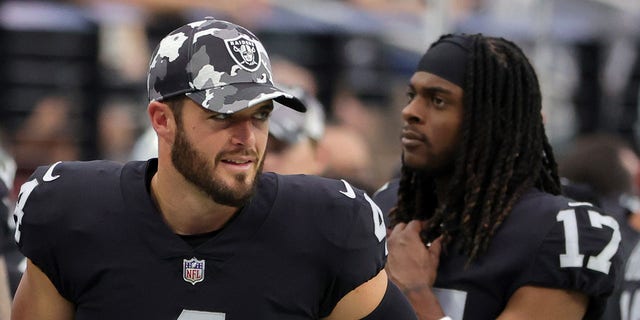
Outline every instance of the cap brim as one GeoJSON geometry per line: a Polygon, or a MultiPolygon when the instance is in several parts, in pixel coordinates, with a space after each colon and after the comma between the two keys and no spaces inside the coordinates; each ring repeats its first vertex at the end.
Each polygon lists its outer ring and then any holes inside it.
{"type": "Polygon", "coordinates": [[[210,110],[221,113],[233,113],[251,107],[268,100],[275,100],[283,105],[300,112],[306,112],[306,107],[303,102],[296,97],[277,88],[269,84],[247,83],[237,83],[219,87],[211,88],[199,91],[186,93],[185,95],[203,107],[210,110]]]}

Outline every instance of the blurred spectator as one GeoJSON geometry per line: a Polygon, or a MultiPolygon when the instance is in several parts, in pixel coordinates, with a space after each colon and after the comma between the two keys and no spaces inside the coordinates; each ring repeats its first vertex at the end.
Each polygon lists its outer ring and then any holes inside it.
{"type": "MultiPolygon", "coordinates": [[[[70,101],[66,97],[52,95],[41,99],[35,106],[25,121],[13,136],[12,153],[17,164],[17,171],[14,185],[21,185],[37,166],[62,160],[78,160],[81,156],[79,141],[79,123],[75,122],[81,117],[74,115],[77,111],[70,101]]],[[[14,200],[18,193],[14,189],[14,200]]]]}
{"type": "Polygon", "coordinates": [[[318,86],[316,78],[312,71],[292,61],[282,57],[275,57],[271,60],[272,72],[273,72],[274,82],[283,84],[289,86],[297,86],[313,97],[316,97],[318,93],[318,86]]]}
{"type": "Polygon", "coordinates": [[[10,215],[10,211],[12,207],[9,195],[13,185],[13,180],[15,175],[16,165],[13,159],[0,144],[0,236],[0,319],[10,319],[11,301],[12,298],[10,280],[6,256],[8,252],[15,251],[15,246],[13,243],[13,238],[12,231],[8,224],[10,215]]]}
{"type": "Polygon", "coordinates": [[[366,140],[358,132],[351,128],[344,125],[337,125],[333,124],[326,127],[324,137],[321,142],[321,146],[326,150],[329,158],[327,166],[324,175],[331,178],[344,179],[348,181],[352,184],[366,191],[370,194],[376,189],[376,185],[372,179],[372,173],[373,169],[372,162],[373,157],[366,140]]]}
{"type": "Polygon", "coordinates": [[[98,148],[101,158],[123,162],[129,159],[130,154],[137,137],[138,126],[135,118],[134,107],[124,102],[112,102],[101,108],[98,120],[98,148]]]}
{"type": "Polygon", "coordinates": [[[562,176],[575,183],[581,183],[591,186],[601,199],[610,199],[616,202],[621,194],[632,195],[637,193],[637,187],[634,180],[638,167],[638,159],[633,150],[622,138],[614,134],[602,133],[588,134],[577,137],[571,146],[559,159],[558,168],[562,176]]]}
{"type": "Polygon", "coordinates": [[[157,138],[156,134],[154,130],[151,126],[148,126],[141,136],[139,136],[135,142],[129,157],[130,160],[146,160],[157,156],[157,138]]]}
{"type": "Polygon", "coordinates": [[[60,159],[71,160],[78,158],[79,151],[76,145],[76,137],[77,123],[73,123],[74,118],[72,115],[75,111],[69,100],[60,96],[49,96],[42,99],[36,104],[28,117],[16,133],[14,139],[14,152],[18,166],[25,165],[32,167],[60,159]]]}
{"type": "Polygon", "coordinates": [[[348,2],[354,5],[363,9],[377,12],[392,13],[417,14],[426,10],[427,8],[427,1],[417,0],[349,0],[348,2]]]}
{"type": "Polygon", "coordinates": [[[9,286],[9,279],[6,265],[4,255],[0,255],[0,319],[9,319],[11,314],[11,305],[12,299],[9,286]]]}
{"type": "Polygon", "coordinates": [[[366,99],[356,91],[348,86],[342,86],[334,97],[332,108],[333,122],[336,130],[329,134],[327,148],[343,150],[343,143],[354,143],[353,155],[363,159],[350,164],[346,163],[342,164],[343,160],[348,161],[348,156],[339,153],[329,158],[340,163],[333,166],[337,172],[347,173],[348,165],[356,171],[366,171],[366,173],[356,173],[352,175],[358,176],[361,183],[367,185],[367,190],[375,190],[374,186],[379,186],[390,179],[397,164],[397,156],[399,149],[396,138],[400,135],[400,119],[393,113],[397,112],[393,105],[395,101],[392,96],[395,85],[392,80],[385,83],[388,87],[390,98],[366,99]],[[347,135],[342,139],[337,139],[340,134],[347,135]],[[340,166],[347,166],[341,170],[340,166]]]}
{"type": "Polygon", "coordinates": [[[303,113],[298,112],[274,102],[274,109],[270,117],[269,130],[269,138],[267,146],[267,151],[264,162],[264,170],[285,174],[307,174],[322,175],[325,171],[327,159],[326,153],[320,142],[324,133],[325,116],[323,107],[316,98],[304,91],[299,87],[281,85],[279,86],[301,99],[307,108],[307,112],[303,113]]]}
{"type": "MultiPolygon", "coordinates": [[[[609,299],[603,319],[611,320],[618,319],[640,319],[640,250],[640,201],[638,194],[640,171],[640,160],[630,145],[620,136],[611,134],[597,133],[578,137],[564,156],[559,159],[559,174],[567,179],[572,183],[590,187],[594,193],[599,206],[618,221],[622,236],[621,249],[625,260],[624,267],[624,276],[615,291],[609,299]]],[[[585,201],[578,196],[573,195],[577,200],[585,201]]]]}
{"type": "Polygon", "coordinates": [[[104,78],[113,83],[136,83],[145,82],[148,63],[148,57],[152,54],[147,33],[147,23],[141,10],[104,2],[100,5],[96,5],[93,9],[100,15],[99,32],[99,43],[100,47],[99,58],[103,71],[104,78]]]}
{"type": "Polygon", "coordinates": [[[367,103],[361,98],[356,91],[346,86],[342,86],[335,94],[332,107],[332,114],[334,121],[349,127],[358,132],[369,141],[376,138],[378,128],[389,119],[384,117],[382,113],[385,106],[374,106],[367,103]]]}
{"type": "Polygon", "coordinates": [[[254,26],[256,22],[269,13],[271,6],[271,1],[265,0],[246,0],[224,1],[196,0],[183,1],[177,0],[112,0],[108,1],[100,0],[73,0],[77,3],[86,6],[102,8],[105,6],[124,5],[130,6],[134,9],[140,9],[145,10],[148,14],[157,16],[181,14],[185,15],[191,11],[195,11],[201,14],[214,15],[220,17],[224,17],[229,20],[249,26],[254,26]]]}

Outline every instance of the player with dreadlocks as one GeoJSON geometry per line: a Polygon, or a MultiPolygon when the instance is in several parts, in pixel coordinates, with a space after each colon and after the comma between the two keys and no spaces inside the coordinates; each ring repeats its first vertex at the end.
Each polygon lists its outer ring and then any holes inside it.
{"type": "Polygon", "coordinates": [[[560,195],[561,189],[552,148],[546,136],[541,114],[541,93],[534,69],[520,48],[509,40],[479,35],[456,34],[441,36],[422,57],[409,84],[409,101],[402,111],[402,167],[400,177],[381,189],[374,198],[389,215],[391,225],[387,271],[394,282],[403,290],[422,319],[568,319],[597,318],[602,311],[604,300],[612,291],[618,273],[620,232],[616,222],[588,203],[578,203],[560,195]]]}

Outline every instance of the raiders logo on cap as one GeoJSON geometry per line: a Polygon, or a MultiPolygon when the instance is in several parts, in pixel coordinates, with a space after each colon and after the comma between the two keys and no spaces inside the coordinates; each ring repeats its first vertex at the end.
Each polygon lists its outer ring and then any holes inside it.
{"type": "Polygon", "coordinates": [[[227,49],[229,53],[233,58],[236,63],[244,69],[249,71],[253,71],[257,70],[260,65],[260,56],[256,46],[255,41],[246,35],[241,35],[232,39],[226,39],[225,42],[227,49]]]}

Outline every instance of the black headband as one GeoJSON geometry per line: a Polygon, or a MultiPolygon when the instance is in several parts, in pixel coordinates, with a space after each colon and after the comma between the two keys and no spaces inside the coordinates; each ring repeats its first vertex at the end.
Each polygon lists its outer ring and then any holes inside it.
{"type": "Polygon", "coordinates": [[[419,63],[416,71],[423,71],[431,73],[447,80],[463,88],[466,68],[472,41],[470,37],[465,35],[454,35],[441,39],[437,42],[424,54],[419,63]]]}

